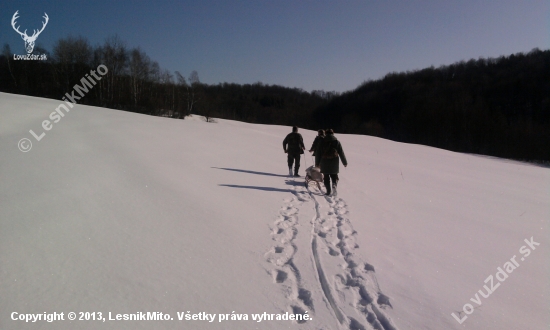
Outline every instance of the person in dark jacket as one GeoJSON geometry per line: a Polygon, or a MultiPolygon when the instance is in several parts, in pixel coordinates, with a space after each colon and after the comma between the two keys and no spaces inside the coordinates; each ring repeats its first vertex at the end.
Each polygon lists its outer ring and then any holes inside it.
{"type": "Polygon", "coordinates": [[[322,129],[318,131],[318,135],[315,139],[309,151],[309,152],[313,152],[312,156],[315,156],[316,154],[316,150],[322,142],[325,136],[325,131],[322,129]]]}
{"type": "Polygon", "coordinates": [[[300,155],[304,153],[305,147],[302,136],[298,132],[298,128],[295,126],[293,126],[292,133],[289,133],[285,138],[283,142],[283,146],[284,150],[288,155],[287,159],[288,163],[289,171],[289,175],[292,176],[292,168],[293,162],[295,165],[294,176],[299,177],[298,173],[300,165],[300,155]]]}
{"type": "Polygon", "coordinates": [[[348,164],[341,144],[336,138],[332,129],[327,129],[325,137],[316,152],[315,163],[317,167],[319,167],[324,176],[324,183],[326,190],[326,195],[330,195],[332,190],[335,192],[339,178],[338,178],[340,158],[345,168],[348,164]],[[330,184],[332,179],[332,189],[330,184]]]}

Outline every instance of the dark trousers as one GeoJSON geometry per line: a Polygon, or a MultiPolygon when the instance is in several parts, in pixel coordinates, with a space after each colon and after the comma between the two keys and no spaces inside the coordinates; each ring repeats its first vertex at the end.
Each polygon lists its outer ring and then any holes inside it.
{"type": "Polygon", "coordinates": [[[332,183],[334,187],[336,187],[339,179],[338,176],[338,174],[324,174],[324,183],[327,193],[331,194],[331,188],[330,181],[332,178],[332,183]]]}
{"type": "Polygon", "coordinates": [[[290,170],[295,162],[295,174],[298,174],[298,171],[300,167],[300,154],[294,154],[288,153],[288,159],[287,157],[288,165],[288,166],[290,170]]]}

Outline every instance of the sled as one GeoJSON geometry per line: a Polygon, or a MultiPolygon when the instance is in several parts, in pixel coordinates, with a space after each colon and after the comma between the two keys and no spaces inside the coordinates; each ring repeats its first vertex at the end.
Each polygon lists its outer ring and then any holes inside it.
{"type": "Polygon", "coordinates": [[[318,188],[320,192],[322,192],[320,184],[321,183],[323,182],[323,175],[320,171],[320,168],[312,166],[311,166],[306,169],[305,184],[306,188],[309,188],[309,184],[313,182],[316,183],[318,188]]]}

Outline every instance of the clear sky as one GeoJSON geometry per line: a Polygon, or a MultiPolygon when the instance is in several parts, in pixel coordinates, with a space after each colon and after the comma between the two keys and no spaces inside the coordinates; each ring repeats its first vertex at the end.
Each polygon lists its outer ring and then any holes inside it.
{"type": "Polygon", "coordinates": [[[495,57],[520,52],[527,52],[534,48],[550,49],[550,0],[521,1],[517,0],[465,0],[355,1],[351,0],[327,1],[318,0],[176,1],[86,1],[76,0],[24,1],[0,0],[0,44],[8,43],[15,54],[25,54],[23,41],[10,25],[14,11],[19,10],[21,28],[30,30],[41,27],[42,13],[47,13],[51,20],[36,42],[50,52],[55,41],[69,35],[86,37],[94,45],[102,43],[106,38],[117,33],[129,48],[138,46],[165,69],[182,72],[187,77],[192,70],[197,70],[202,82],[213,84],[221,82],[250,83],[259,82],[301,88],[308,91],[317,89],[341,91],[352,90],[365,80],[380,78],[390,72],[413,70],[449,64],[462,60],[484,57],[495,57]]]}

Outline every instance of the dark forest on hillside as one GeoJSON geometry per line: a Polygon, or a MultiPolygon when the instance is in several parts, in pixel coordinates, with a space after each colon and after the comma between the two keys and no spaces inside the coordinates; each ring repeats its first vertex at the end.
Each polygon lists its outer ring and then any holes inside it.
{"type": "Polygon", "coordinates": [[[322,126],[333,126],[339,131],[350,133],[373,135],[398,141],[423,144],[455,151],[529,160],[550,160],[550,51],[533,50],[527,54],[518,54],[492,59],[472,60],[438,68],[429,68],[413,72],[388,74],[381,80],[366,82],[356,89],[330,101],[317,109],[314,114],[315,121],[322,126]]]}
{"type": "Polygon", "coordinates": [[[550,160],[550,51],[534,50],[526,54],[516,54],[495,59],[481,59],[435,68],[403,73],[392,73],[379,80],[366,82],[353,91],[342,94],[322,91],[307,92],[300,89],[257,83],[244,85],[229,83],[210,85],[202,83],[196,70],[186,76],[164,70],[144,52],[138,48],[128,49],[117,36],[106,39],[103,45],[92,47],[86,39],[81,37],[69,37],[58,41],[51,52],[35,47],[35,54],[47,54],[48,61],[15,60],[9,45],[4,45],[0,61],[0,91],[4,92],[56,99],[60,99],[88,73],[103,64],[110,70],[79,103],[179,119],[191,114],[265,124],[294,125],[311,129],[334,128],[337,133],[367,134],[402,142],[417,143],[456,151],[527,160],[550,160]]]}
{"type": "Polygon", "coordinates": [[[35,53],[47,55],[48,60],[44,61],[15,60],[10,47],[5,44],[0,59],[0,91],[11,93],[58,99],[71,90],[87,74],[102,64],[108,68],[108,72],[79,103],[98,106],[152,115],[169,117],[181,119],[190,114],[198,114],[212,117],[225,118],[256,123],[286,124],[293,123],[303,126],[309,124],[312,111],[337,94],[318,91],[310,93],[300,89],[266,85],[259,83],[240,85],[227,83],[215,85],[201,83],[198,72],[192,71],[187,77],[177,71],[173,73],[163,69],[144,52],[138,48],[128,49],[123,42],[116,36],[107,39],[103,45],[92,47],[86,39],[81,37],[70,37],[60,40],[54,45],[52,53],[36,47],[35,53]]]}

